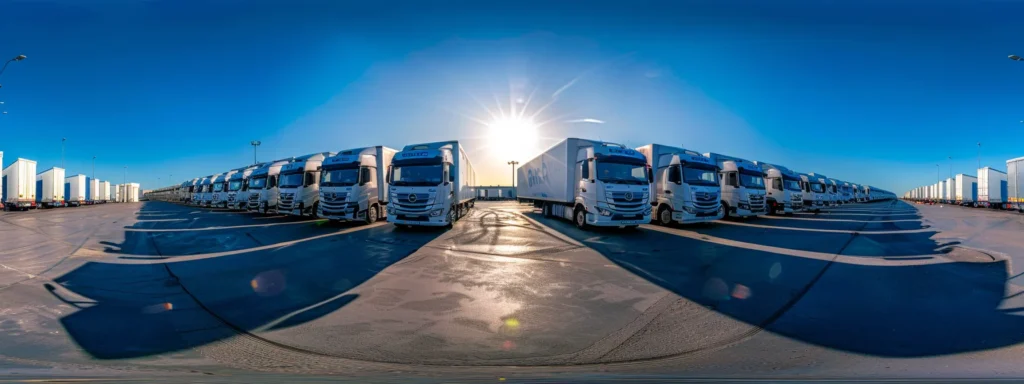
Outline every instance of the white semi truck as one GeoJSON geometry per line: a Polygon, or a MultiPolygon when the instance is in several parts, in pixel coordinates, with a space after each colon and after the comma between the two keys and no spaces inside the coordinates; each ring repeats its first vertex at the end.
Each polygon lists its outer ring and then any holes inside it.
{"type": "Polygon", "coordinates": [[[321,171],[320,186],[320,200],[318,216],[333,221],[352,221],[361,220],[369,224],[386,217],[389,185],[387,181],[386,172],[397,150],[382,146],[375,146],[342,151],[324,160],[321,171]]]}
{"type": "Polygon", "coordinates": [[[248,181],[249,196],[249,200],[246,206],[248,211],[265,214],[278,211],[279,193],[278,180],[281,168],[293,160],[289,158],[274,161],[266,163],[258,169],[254,170],[248,181]]]}
{"type": "Polygon", "coordinates": [[[840,194],[842,199],[844,203],[852,203],[857,202],[854,200],[852,188],[854,188],[850,182],[841,181],[840,188],[840,194]]]}
{"type": "Polygon", "coordinates": [[[807,175],[818,180],[821,184],[824,190],[825,191],[819,195],[822,197],[822,201],[825,206],[836,206],[836,194],[834,189],[834,185],[830,183],[828,177],[824,175],[812,172],[807,175]]]}
{"type": "Polygon", "coordinates": [[[65,206],[65,190],[64,186],[65,172],[64,168],[53,167],[36,175],[36,202],[43,207],[50,208],[65,206]]]}
{"type": "MultiPolygon", "coordinates": [[[[221,174],[216,174],[208,177],[203,181],[202,189],[199,198],[199,203],[198,205],[206,207],[210,206],[212,202],[214,185],[218,179],[223,175],[221,174]]],[[[127,201],[124,197],[122,200],[127,201]]]]}
{"type": "Polygon", "coordinates": [[[719,167],[701,153],[682,148],[656,144],[649,144],[635,149],[646,158],[649,169],[653,176],[651,204],[654,208],[653,220],[662,225],[669,225],[675,222],[684,224],[715,221],[722,218],[724,214],[720,198],[721,188],[718,179],[719,167]]]}
{"type": "Polygon", "coordinates": [[[980,206],[998,209],[1003,208],[1005,197],[1008,193],[1007,173],[988,167],[983,167],[978,170],[978,200],[980,206]]]}
{"type": "MultiPolygon", "coordinates": [[[[819,211],[826,206],[825,190],[825,186],[819,177],[801,173],[800,175],[801,183],[801,187],[803,192],[804,206],[806,210],[819,211]]],[[[866,200],[866,197],[862,197],[866,200]]]]}
{"type": "Polygon", "coordinates": [[[255,170],[260,168],[265,164],[255,164],[247,167],[241,168],[236,172],[230,175],[227,182],[227,189],[226,207],[230,209],[239,210],[246,210],[250,194],[248,186],[248,182],[250,178],[255,170]]]}
{"type": "Polygon", "coordinates": [[[651,196],[651,184],[653,180],[647,158],[638,151],[619,144],[576,138],[569,138],[556,144],[533,159],[524,163],[518,170],[517,198],[522,202],[528,202],[541,209],[545,216],[562,218],[573,221],[577,227],[584,228],[588,226],[623,227],[633,228],[650,222],[652,213],[651,196]]]}
{"type": "Polygon", "coordinates": [[[803,195],[800,186],[800,179],[798,174],[785,167],[768,163],[755,161],[754,163],[760,166],[764,173],[764,182],[767,193],[767,198],[768,212],[772,214],[793,214],[791,213],[802,211],[804,206],[803,195]]]}
{"type": "Polygon", "coordinates": [[[72,206],[80,206],[85,204],[86,198],[85,190],[86,188],[86,176],[81,174],[65,178],[64,188],[67,205],[72,206]]]}
{"type": "Polygon", "coordinates": [[[86,204],[90,205],[99,203],[99,180],[92,177],[87,177],[86,181],[87,185],[86,190],[86,204]]]}
{"type": "Polygon", "coordinates": [[[476,195],[474,187],[477,183],[475,171],[462,145],[457,140],[431,143],[408,145],[394,155],[388,171],[386,180],[389,184],[388,193],[387,216],[389,221],[401,226],[451,226],[474,206],[476,195]]]}
{"type": "Polygon", "coordinates": [[[11,210],[19,209],[26,210],[37,207],[36,196],[36,184],[35,179],[37,166],[35,161],[26,159],[19,158],[14,162],[2,170],[2,177],[4,186],[2,199],[6,209],[11,210]]]}
{"type": "Polygon", "coordinates": [[[286,214],[300,216],[308,215],[315,216],[319,205],[319,189],[320,171],[323,160],[336,154],[331,152],[321,152],[299,157],[281,167],[279,178],[279,191],[278,212],[286,214]]]}
{"type": "Polygon", "coordinates": [[[236,170],[232,170],[218,174],[215,176],[211,184],[211,191],[208,199],[204,200],[204,204],[214,208],[223,206],[226,202],[226,190],[227,178],[236,170]]]}
{"type": "Polygon", "coordinates": [[[712,159],[720,168],[719,174],[722,191],[722,203],[724,207],[725,216],[747,217],[767,214],[766,194],[763,171],[758,165],[750,161],[731,156],[714,153],[705,153],[704,155],[712,159]]]}

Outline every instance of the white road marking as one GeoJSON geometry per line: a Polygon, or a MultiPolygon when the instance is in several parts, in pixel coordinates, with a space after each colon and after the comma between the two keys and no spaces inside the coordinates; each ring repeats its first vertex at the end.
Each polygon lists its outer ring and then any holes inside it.
{"type": "Polygon", "coordinates": [[[124,231],[145,232],[184,232],[199,231],[218,230],[244,228],[259,227],[266,227],[282,225],[290,225],[308,223],[327,220],[325,219],[315,219],[311,220],[292,222],[260,224],[255,224],[231,226],[217,226],[213,227],[191,228],[158,229],[136,228],[131,228],[125,227],[124,231]]]}
{"type": "Polygon", "coordinates": [[[145,219],[141,220],[135,220],[138,222],[169,222],[186,221],[195,220],[195,218],[189,219],[183,218],[179,218],[181,219],[155,219],[149,220],[145,219]]]}
{"type": "Polygon", "coordinates": [[[721,224],[752,227],[758,228],[803,231],[814,232],[837,233],[858,234],[863,235],[886,234],[918,233],[923,232],[932,232],[937,231],[934,229],[926,228],[907,230],[894,230],[872,231],[839,230],[833,229],[801,228],[772,226],[766,225],[719,220],[714,223],[721,224]]]}
{"type": "Polygon", "coordinates": [[[36,275],[23,271],[19,269],[8,266],[4,264],[0,264],[0,267],[24,274],[30,278],[35,278],[36,275]]]}
{"type": "Polygon", "coordinates": [[[870,223],[881,223],[904,222],[919,222],[923,219],[911,219],[889,220],[879,220],[875,221],[867,220],[839,219],[813,218],[807,218],[783,216],[762,216],[759,218],[772,219],[797,220],[810,221],[818,221],[841,222],[870,223]]]}
{"type": "Polygon", "coordinates": [[[115,263],[126,264],[144,264],[181,262],[202,259],[226,256],[285,247],[309,241],[356,232],[381,226],[388,224],[387,222],[379,222],[373,224],[350,228],[341,231],[318,235],[310,237],[261,246],[237,250],[182,256],[170,256],[127,254],[121,253],[100,251],[86,248],[82,248],[71,255],[74,257],[85,257],[108,258],[113,256],[139,258],[135,260],[131,259],[120,259],[115,263]]]}
{"type": "Polygon", "coordinates": [[[869,216],[873,217],[884,216],[918,216],[918,213],[909,213],[887,214],[877,214],[855,213],[830,213],[824,211],[820,213],[798,212],[794,214],[800,215],[821,216],[835,215],[838,216],[869,216]]]}
{"type": "Polygon", "coordinates": [[[892,256],[888,257],[849,256],[818,252],[790,249],[738,241],[715,237],[681,229],[669,228],[647,224],[641,226],[641,228],[706,242],[740,248],[779,254],[810,259],[840,262],[846,264],[873,266],[911,266],[950,263],[955,262],[946,258],[942,254],[926,255],[892,256]]]}

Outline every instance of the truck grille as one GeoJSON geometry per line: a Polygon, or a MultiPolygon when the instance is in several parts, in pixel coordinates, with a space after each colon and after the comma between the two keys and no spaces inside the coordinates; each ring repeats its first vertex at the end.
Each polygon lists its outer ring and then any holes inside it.
{"type": "Polygon", "coordinates": [[[321,194],[320,207],[321,211],[325,214],[344,214],[350,210],[353,212],[358,209],[358,202],[345,202],[348,196],[348,192],[325,192],[321,194]]]}
{"type": "Polygon", "coordinates": [[[612,198],[609,202],[613,209],[630,211],[637,210],[641,210],[648,202],[648,198],[646,193],[638,192],[612,192],[612,198]]]}
{"type": "Polygon", "coordinates": [[[749,195],[749,199],[750,203],[751,211],[757,212],[761,211],[765,211],[766,208],[765,203],[765,196],[761,195],[749,195]]]}
{"type": "Polygon", "coordinates": [[[281,193],[279,198],[278,207],[279,211],[289,211],[295,208],[294,198],[296,194],[292,193],[281,193]]]}
{"type": "Polygon", "coordinates": [[[696,209],[702,211],[710,211],[717,213],[720,203],[719,193],[715,192],[694,192],[692,198],[693,203],[696,209]]]}
{"type": "Polygon", "coordinates": [[[249,197],[248,202],[248,206],[250,210],[252,210],[257,209],[259,201],[259,194],[257,193],[251,193],[249,197]]]}
{"type": "Polygon", "coordinates": [[[390,202],[397,209],[413,212],[425,212],[432,208],[433,204],[431,201],[429,194],[423,193],[412,194],[408,193],[399,193],[394,195],[394,199],[390,202]]]}

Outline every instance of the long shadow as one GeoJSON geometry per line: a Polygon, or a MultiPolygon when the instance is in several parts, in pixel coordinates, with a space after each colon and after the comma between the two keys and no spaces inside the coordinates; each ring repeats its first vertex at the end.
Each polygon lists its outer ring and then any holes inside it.
{"type": "MultiPolygon", "coordinates": [[[[357,297],[346,292],[370,279],[384,269],[408,256],[443,232],[439,231],[406,231],[396,234],[392,225],[382,225],[336,236],[325,237],[278,248],[213,257],[179,261],[160,259],[167,256],[125,258],[121,263],[89,262],[55,279],[56,284],[47,287],[53,295],[80,309],[59,319],[70,336],[89,354],[100,359],[115,359],[145,356],[192,348],[241,334],[292,327],[320,318],[343,307],[357,297]]],[[[160,255],[158,251],[144,252],[142,243],[150,240],[145,232],[125,232],[125,243],[112,245],[124,250],[131,242],[135,252],[160,255]]],[[[337,231],[341,228],[307,228],[306,232],[337,231]]],[[[181,249],[198,244],[180,237],[181,249]]],[[[245,236],[236,229],[220,236],[245,236]]],[[[219,252],[226,248],[200,249],[201,253],[219,252]]],[[[285,236],[309,237],[307,234],[288,232],[285,236]]],[[[264,241],[257,236],[253,241],[264,241]]]]}
{"type": "MultiPolygon", "coordinates": [[[[905,264],[871,265],[856,260],[884,259],[903,254],[931,254],[945,252],[943,246],[922,235],[893,239],[870,237],[877,244],[872,250],[866,243],[860,245],[860,258],[833,261],[741,248],[649,230],[627,232],[602,230],[582,231],[560,220],[546,219],[536,213],[529,216],[591,247],[619,266],[682,297],[737,320],[797,340],[839,350],[888,357],[920,357],[984,350],[1014,345],[1024,341],[1024,317],[1013,315],[1019,308],[1002,309],[1009,267],[1005,261],[966,257],[959,253],[948,254],[942,259],[925,258],[905,264]],[[886,244],[890,240],[902,242],[898,244],[886,244]]],[[[805,233],[803,237],[788,237],[784,241],[754,233],[745,238],[789,249],[816,248],[818,242],[836,243],[829,252],[846,254],[863,237],[848,235],[844,238],[834,238],[805,233]]],[[[679,319],[677,325],[646,328],[642,334],[654,343],[675,343],[687,327],[686,319],[679,319]]],[[[680,340],[677,353],[686,352],[686,340],[680,340]]],[[[695,331],[716,334],[716,329],[695,331]]]]}

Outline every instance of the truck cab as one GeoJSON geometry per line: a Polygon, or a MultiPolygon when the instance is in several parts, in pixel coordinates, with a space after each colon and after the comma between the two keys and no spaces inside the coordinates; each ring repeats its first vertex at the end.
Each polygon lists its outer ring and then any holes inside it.
{"type": "Polygon", "coordinates": [[[834,189],[834,185],[829,182],[827,177],[823,175],[814,173],[813,172],[808,174],[809,176],[813,178],[821,184],[824,191],[819,195],[821,195],[823,204],[827,207],[836,206],[836,199],[834,189]]]}
{"type": "Polygon", "coordinates": [[[397,150],[385,147],[377,146],[340,151],[337,155],[325,159],[322,166],[320,184],[320,202],[318,216],[333,221],[349,221],[362,220],[369,224],[386,217],[387,192],[389,187],[385,173],[397,150]]]}
{"type": "Polygon", "coordinates": [[[695,151],[656,144],[650,144],[636,149],[640,153],[645,156],[653,174],[651,205],[654,207],[654,220],[660,225],[669,225],[675,222],[684,224],[715,221],[724,217],[724,210],[721,201],[721,188],[718,178],[719,167],[708,158],[695,151]]]}
{"type": "Polygon", "coordinates": [[[214,190],[210,206],[213,207],[227,208],[228,204],[229,184],[229,180],[242,169],[234,169],[219,175],[217,179],[214,182],[214,190]]]}
{"type": "Polygon", "coordinates": [[[824,183],[820,181],[820,178],[812,176],[808,174],[800,174],[801,186],[803,192],[804,206],[806,210],[811,210],[818,211],[826,205],[825,191],[825,187],[824,183]]]}
{"type": "Polygon", "coordinates": [[[839,189],[842,202],[845,204],[854,202],[852,192],[851,184],[843,181],[839,181],[839,189]]]}
{"type": "Polygon", "coordinates": [[[387,209],[388,221],[397,225],[412,226],[449,226],[465,215],[475,203],[475,194],[471,186],[476,184],[475,173],[464,150],[458,141],[443,142],[408,145],[401,151],[395,154],[388,170],[389,195],[387,209]]]}
{"type": "Polygon", "coordinates": [[[224,186],[224,173],[220,173],[210,177],[201,196],[201,206],[212,207],[214,195],[222,191],[224,186]]]}
{"type": "MultiPolygon", "coordinates": [[[[203,194],[211,187],[213,175],[209,175],[211,176],[204,177],[200,179],[192,195],[192,204],[197,206],[201,206],[203,199],[203,194]]],[[[118,201],[122,201],[124,199],[124,195],[121,189],[118,190],[120,196],[118,197],[118,201]]],[[[123,189],[123,186],[120,187],[123,189]]]]}
{"type": "Polygon", "coordinates": [[[845,203],[841,189],[842,183],[835,179],[830,178],[826,178],[826,186],[830,186],[832,193],[834,205],[837,206],[841,205],[845,203]]]}
{"type": "Polygon", "coordinates": [[[336,153],[322,152],[299,157],[281,167],[278,184],[279,190],[278,212],[286,214],[300,216],[317,214],[319,203],[319,184],[322,161],[336,153]]]}
{"type": "Polygon", "coordinates": [[[763,172],[759,166],[750,161],[730,156],[714,153],[706,153],[705,156],[711,158],[721,169],[719,173],[725,216],[748,217],[752,216],[763,215],[767,213],[766,194],[763,172]]]}
{"type": "Polygon", "coordinates": [[[239,169],[238,171],[230,175],[227,182],[226,195],[226,206],[228,209],[241,210],[245,210],[249,199],[249,194],[248,181],[254,171],[264,164],[256,164],[251,166],[239,169]]]}
{"type": "Polygon", "coordinates": [[[760,165],[764,173],[764,182],[767,193],[766,197],[769,214],[791,214],[795,212],[802,211],[804,207],[803,195],[800,186],[800,179],[798,174],[782,166],[761,162],[754,162],[760,165]]]}
{"type": "Polygon", "coordinates": [[[272,211],[276,212],[278,207],[279,197],[278,179],[280,175],[280,171],[283,166],[289,163],[293,159],[282,159],[266,163],[253,171],[248,180],[249,199],[246,205],[246,209],[251,212],[257,212],[266,214],[272,211]]]}

